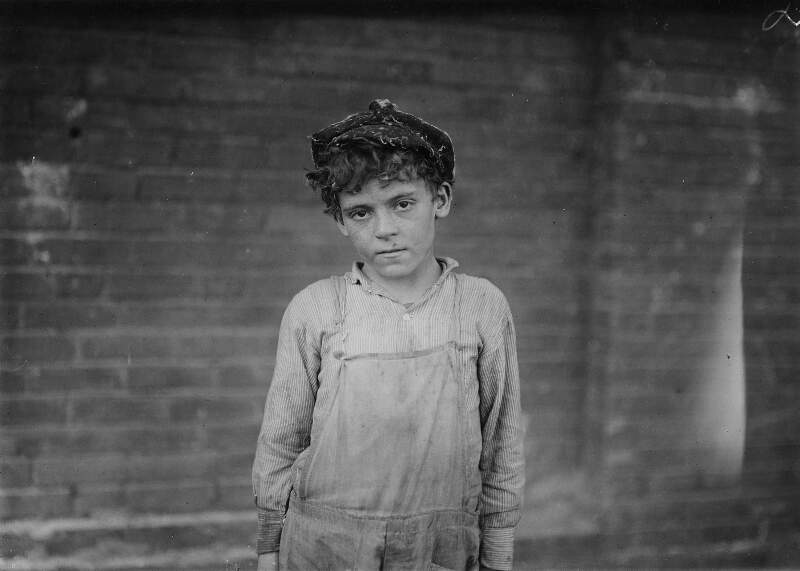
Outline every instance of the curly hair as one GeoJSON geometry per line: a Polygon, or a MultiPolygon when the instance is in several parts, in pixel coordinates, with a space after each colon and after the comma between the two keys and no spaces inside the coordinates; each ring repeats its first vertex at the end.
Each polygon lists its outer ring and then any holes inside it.
{"type": "Polygon", "coordinates": [[[427,157],[413,150],[396,149],[366,140],[351,143],[341,147],[332,147],[327,153],[321,165],[316,169],[307,173],[306,178],[310,187],[319,192],[326,206],[325,213],[330,215],[339,222],[343,222],[338,197],[339,192],[358,193],[365,184],[374,179],[385,185],[393,181],[408,181],[423,179],[431,191],[446,181],[427,157]]]}

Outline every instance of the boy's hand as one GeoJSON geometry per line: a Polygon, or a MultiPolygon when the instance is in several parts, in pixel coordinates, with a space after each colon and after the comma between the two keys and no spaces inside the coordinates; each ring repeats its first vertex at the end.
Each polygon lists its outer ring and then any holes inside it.
{"type": "Polygon", "coordinates": [[[257,571],[279,571],[279,566],[278,551],[274,552],[259,554],[258,559],[258,564],[257,571]]]}

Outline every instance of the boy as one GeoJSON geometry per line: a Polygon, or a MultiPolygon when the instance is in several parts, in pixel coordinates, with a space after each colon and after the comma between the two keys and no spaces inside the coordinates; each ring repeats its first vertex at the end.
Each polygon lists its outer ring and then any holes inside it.
{"type": "Polygon", "coordinates": [[[376,100],[365,113],[355,114],[312,135],[312,154],[316,169],[306,175],[311,186],[319,192],[342,234],[350,239],[360,259],[349,273],[314,283],[292,299],[281,322],[276,365],[269,391],[253,469],[254,494],[259,511],[259,569],[305,570],[450,569],[511,569],[514,528],[518,521],[523,479],[520,400],[515,335],[509,308],[503,294],[487,280],[454,273],[455,260],[434,257],[435,219],[446,217],[451,209],[454,161],[452,142],[444,131],[396,108],[389,100],[376,100]]]}

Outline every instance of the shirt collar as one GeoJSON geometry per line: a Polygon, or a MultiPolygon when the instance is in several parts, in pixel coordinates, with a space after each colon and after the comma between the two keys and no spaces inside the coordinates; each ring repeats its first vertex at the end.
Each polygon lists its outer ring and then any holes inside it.
{"type": "MultiPolygon", "coordinates": [[[[360,284],[371,293],[379,293],[385,296],[385,293],[379,285],[369,280],[363,272],[363,262],[355,261],[353,263],[351,271],[346,273],[344,277],[353,284],[360,284]]],[[[455,259],[448,257],[436,257],[436,259],[442,269],[442,273],[432,287],[436,287],[440,286],[452,271],[460,265],[455,259]]]]}

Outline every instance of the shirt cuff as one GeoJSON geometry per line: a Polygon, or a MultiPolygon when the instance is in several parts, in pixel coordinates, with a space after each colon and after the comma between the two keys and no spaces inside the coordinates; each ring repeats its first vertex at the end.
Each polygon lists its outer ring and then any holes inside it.
{"type": "Polygon", "coordinates": [[[481,566],[498,571],[508,571],[512,570],[513,558],[514,527],[507,528],[484,528],[482,532],[480,556],[480,562],[481,566]]]}
{"type": "Polygon", "coordinates": [[[283,525],[283,518],[284,516],[282,512],[258,508],[258,527],[256,539],[256,548],[257,554],[279,551],[280,542],[283,525]]]}

